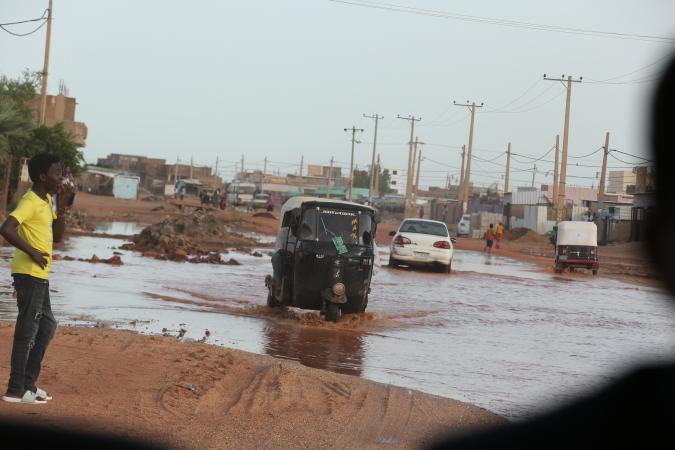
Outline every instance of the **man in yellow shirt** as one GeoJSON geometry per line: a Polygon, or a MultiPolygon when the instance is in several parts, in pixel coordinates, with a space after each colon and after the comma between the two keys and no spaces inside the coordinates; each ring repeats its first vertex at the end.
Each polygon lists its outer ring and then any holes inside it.
{"type": "Polygon", "coordinates": [[[12,349],[10,378],[7,390],[2,400],[14,403],[44,403],[52,397],[36,385],[45,351],[56,330],[57,323],[51,310],[48,276],[52,261],[52,244],[61,240],[65,227],[66,204],[70,196],[69,188],[62,183],[62,173],[58,157],[48,154],[40,154],[32,157],[28,164],[29,175],[33,183],[32,189],[23,196],[15,210],[11,213],[0,228],[0,233],[16,250],[11,266],[17,298],[18,311],[12,349]],[[58,192],[58,206],[55,214],[52,196],[58,192]]]}

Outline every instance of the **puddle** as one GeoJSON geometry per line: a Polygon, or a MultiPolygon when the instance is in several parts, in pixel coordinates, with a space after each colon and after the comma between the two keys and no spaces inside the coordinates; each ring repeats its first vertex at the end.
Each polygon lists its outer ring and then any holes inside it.
{"type": "MultiPolygon", "coordinates": [[[[473,403],[513,419],[527,417],[541,405],[556,405],[573,395],[609,381],[615,370],[637,360],[663,361],[675,353],[675,315],[658,289],[630,285],[606,278],[562,277],[536,270],[535,266],[512,259],[456,250],[452,275],[383,268],[374,278],[368,312],[362,315],[345,315],[338,324],[324,323],[315,312],[291,308],[270,310],[265,305],[264,276],[271,271],[269,256],[260,258],[234,252],[229,255],[241,262],[241,266],[198,265],[142,258],[138,253],[117,250],[123,241],[109,238],[77,237],[60,254],[80,258],[109,258],[115,250],[121,252],[122,267],[66,260],[54,263],[52,278],[52,306],[61,324],[117,327],[149,334],[167,334],[301,362],[306,365],[416,389],[473,403]]],[[[17,311],[8,278],[10,248],[0,250],[0,320],[13,320],[17,311]]],[[[386,246],[379,251],[386,267],[386,246]]]]}

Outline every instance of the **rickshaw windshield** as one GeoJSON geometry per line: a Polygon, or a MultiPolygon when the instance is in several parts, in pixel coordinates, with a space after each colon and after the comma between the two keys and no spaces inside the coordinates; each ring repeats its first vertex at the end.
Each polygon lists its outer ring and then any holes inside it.
{"type": "Polygon", "coordinates": [[[313,239],[324,242],[330,242],[336,237],[341,237],[344,244],[365,245],[369,245],[371,240],[372,226],[372,219],[369,214],[339,209],[318,207],[306,210],[303,217],[300,236],[301,239],[313,239]]]}

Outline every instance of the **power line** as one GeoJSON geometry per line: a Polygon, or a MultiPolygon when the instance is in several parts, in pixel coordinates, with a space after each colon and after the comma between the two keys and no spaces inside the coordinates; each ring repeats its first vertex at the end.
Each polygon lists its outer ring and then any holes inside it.
{"type": "MultiPolygon", "coordinates": [[[[517,114],[532,111],[540,108],[550,103],[562,95],[564,91],[559,91],[558,93],[541,103],[535,106],[529,108],[512,110],[510,111],[491,111],[485,113],[487,114],[517,114]]],[[[545,93],[549,91],[554,85],[552,85],[551,88],[547,89],[537,96],[524,104],[519,107],[521,108],[530,103],[534,100],[540,97],[545,93]]]]}
{"type": "Polygon", "coordinates": [[[24,37],[33,34],[42,28],[47,22],[45,17],[48,13],[48,9],[45,10],[40,18],[26,20],[22,21],[10,22],[0,24],[0,28],[11,35],[18,37],[24,37]],[[6,28],[6,26],[22,24],[27,23],[36,22],[39,21],[43,21],[38,27],[31,31],[26,33],[16,33],[6,28]]]}
{"type": "Polygon", "coordinates": [[[675,38],[661,36],[599,30],[583,28],[566,27],[536,23],[461,14],[445,11],[410,7],[393,3],[380,2],[367,0],[327,0],[331,2],[375,9],[406,13],[447,19],[525,29],[591,36],[620,39],[636,40],[670,44],[675,42],[675,38]]]}
{"type": "Polygon", "coordinates": [[[568,155],[568,158],[577,159],[583,159],[591,156],[597,153],[602,150],[603,150],[604,147],[599,147],[599,148],[592,152],[586,155],[580,156],[578,156],[568,155]]]}
{"type": "Polygon", "coordinates": [[[611,151],[607,154],[611,157],[622,163],[631,165],[632,164],[632,168],[633,167],[641,165],[644,165],[645,163],[631,163],[623,160],[615,156],[614,156],[612,151],[611,151]]]}
{"type": "Polygon", "coordinates": [[[589,79],[590,81],[598,83],[604,83],[631,75],[653,66],[671,57],[672,55],[668,54],[651,63],[646,65],[627,73],[620,75],[601,80],[589,79]]]}
{"type": "Polygon", "coordinates": [[[624,155],[629,156],[634,158],[643,160],[647,162],[654,162],[656,161],[652,160],[639,156],[635,155],[625,152],[621,151],[617,149],[610,149],[610,152],[616,152],[624,155]]]}

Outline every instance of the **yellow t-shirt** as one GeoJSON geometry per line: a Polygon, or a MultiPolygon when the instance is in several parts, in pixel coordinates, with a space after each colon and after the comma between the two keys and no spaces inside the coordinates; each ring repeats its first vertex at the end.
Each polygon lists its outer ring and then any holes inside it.
{"type": "Polygon", "coordinates": [[[47,264],[43,269],[31,259],[29,255],[17,248],[11,266],[12,274],[24,274],[43,279],[48,279],[52,261],[53,234],[52,227],[53,220],[57,217],[53,210],[51,197],[48,193],[46,202],[30,189],[21,199],[15,210],[9,214],[19,222],[18,233],[21,238],[37,250],[48,253],[47,264]]]}

